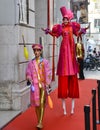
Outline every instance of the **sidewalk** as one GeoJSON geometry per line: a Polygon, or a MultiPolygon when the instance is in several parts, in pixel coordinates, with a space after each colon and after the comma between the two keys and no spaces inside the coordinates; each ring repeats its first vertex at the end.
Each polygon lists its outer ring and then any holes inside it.
{"type": "Polygon", "coordinates": [[[19,111],[0,111],[0,130],[12,120],[18,116],[18,115],[22,113],[19,111]]]}
{"type": "MultiPolygon", "coordinates": [[[[0,111],[0,130],[12,120],[18,116],[20,113],[21,115],[21,111],[0,111]]],[[[100,80],[100,71],[84,71],[85,77],[87,79],[95,79],[100,80]]]]}
{"type": "Polygon", "coordinates": [[[92,71],[86,70],[88,71],[84,71],[85,78],[88,79],[95,79],[100,80],[100,71],[92,71]]]}

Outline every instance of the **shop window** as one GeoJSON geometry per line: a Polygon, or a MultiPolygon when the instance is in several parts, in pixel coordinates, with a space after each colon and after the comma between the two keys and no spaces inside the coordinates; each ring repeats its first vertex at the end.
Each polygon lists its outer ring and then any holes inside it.
{"type": "Polygon", "coordinates": [[[100,19],[94,19],[94,27],[96,28],[100,28],[100,19]]]}

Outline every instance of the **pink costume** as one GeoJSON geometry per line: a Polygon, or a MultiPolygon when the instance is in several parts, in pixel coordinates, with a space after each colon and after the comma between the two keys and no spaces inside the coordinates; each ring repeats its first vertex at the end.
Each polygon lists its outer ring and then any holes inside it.
{"type": "Polygon", "coordinates": [[[74,22],[70,23],[66,25],[63,24],[63,22],[61,26],[60,24],[54,25],[54,26],[52,30],[51,34],[56,36],[57,37],[62,36],[62,40],[60,48],[59,59],[58,61],[57,72],[58,77],[59,75],[58,80],[58,97],[61,98],[65,98],[69,97],[74,98],[79,98],[79,92],[77,76],[78,70],[78,64],[76,60],[75,48],[74,37],[73,39],[73,34],[77,35],[78,32],[80,27],[78,23],[74,22]]]}
{"type": "Polygon", "coordinates": [[[61,7],[60,10],[61,12],[64,20],[65,17],[68,21],[68,23],[67,24],[61,23],[63,24],[57,24],[53,26],[52,30],[51,30],[48,28],[44,30],[47,35],[48,33],[53,36],[59,38],[57,37],[62,36],[62,41],[60,46],[60,50],[58,62],[57,68],[58,82],[58,97],[61,98],[68,98],[66,97],[75,98],[79,98],[79,90],[77,74],[78,72],[78,62],[76,60],[76,55],[75,44],[73,36],[73,34],[80,37],[82,35],[80,34],[85,34],[86,30],[86,28],[81,29],[80,26],[80,24],[76,22],[71,22],[71,20],[73,17],[73,12],[72,14],[71,10],[67,10],[65,6],[61,7]]]}
{"type": "Polygon", "coordinates": [[[79,90],[77,74],[78,72],[78,64],[76,60],[75,44],[74,41],[73,35],[74,33],[77,37],[79,34],[80,28],[80,24],[76,22],[70,22],[66,25],[65,26],[62,22],[62,24],[57,24],[53,26],[52,31],[51,31],[47,28],[45,31],[46,34],[48,34],[48,33],[53,36],[56,36],[58,38],[60,36],[62,36],[62,42],[61,42],[59,58],[57,67],[58,83],[58,97],[61,98],[68,98],[66,97],[75,98],[79,98],[79,90]]]}
{"type": "Polygon", "coordinates": [[[64,24],[60,25],[62,26],[61,34],[58,36],[62,35],[62,40],[60,48],[60,52],[59,57],[57,71],[57,75],[62,76],[66,76],[73,75],[77,74],[78,70],[78,68],[76,60],[75,49],[75,45],[73,37],[73,29],[71,23],[65,26],[64,24]]]}
{"type": "Polygon", "coordinates": [[[26,76],[30,79],[32,80],[32,84],[33,84],[35,90],[34,91],[33,93],[31,90],[31,105],[39,106],[40,104],[40,92],[39,88],[40,90],[39,86],[38,75],[39,73],[41,81],[42,86],[45,91],[45,95],[46,93],[46,85],[49,85],[51,81],[51,71],[49,65],[49,63],[46,59],[40,58],[40,62],[37,67],[36,61],[35,59],[31,60],[28,64],[27,68],[26,69],[26,76]]]}

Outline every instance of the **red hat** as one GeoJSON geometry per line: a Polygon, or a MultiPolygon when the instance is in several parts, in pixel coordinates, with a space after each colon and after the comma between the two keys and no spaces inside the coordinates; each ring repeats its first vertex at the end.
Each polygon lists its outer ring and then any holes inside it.
{"type": "Polygon", "coordinates": [[[68,18],[67,10],[65,6],[64,6],[60,8],[61,13],[63,17],[67,17],[68,18]]]}
{"type": "Polygon", "coordinates": [[[42,50],[43,48],[41,44],[33,44],[32,47],[33,51],[34,49],[38,49],[42,50]]]}

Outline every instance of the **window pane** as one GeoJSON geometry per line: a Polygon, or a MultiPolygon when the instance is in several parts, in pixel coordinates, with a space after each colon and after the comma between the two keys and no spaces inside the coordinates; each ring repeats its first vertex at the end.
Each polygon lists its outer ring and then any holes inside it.
{"type": "Polygon", "coordinates": [[[19,22],[21,23],[25,23],[26,25],[28,20],[27,18],[28,14],[27,16],[28,10],[27,5],[28,7],[27,2],[29,1],[25,0],[19,0],[19,22]]]}

